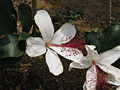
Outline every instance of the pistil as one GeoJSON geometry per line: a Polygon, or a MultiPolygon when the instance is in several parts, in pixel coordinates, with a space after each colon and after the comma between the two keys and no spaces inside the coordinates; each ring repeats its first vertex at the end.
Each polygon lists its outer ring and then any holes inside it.
{"type": "Polygon", "coordinates": [[[45,44],[46,47],[52,46],[59,47],[66,47],[70,48],[83,49],[84,45],[83,41],[79,40],[71,40],[73,41],[63,44],[59,45],[48,43],[45,44]]]}

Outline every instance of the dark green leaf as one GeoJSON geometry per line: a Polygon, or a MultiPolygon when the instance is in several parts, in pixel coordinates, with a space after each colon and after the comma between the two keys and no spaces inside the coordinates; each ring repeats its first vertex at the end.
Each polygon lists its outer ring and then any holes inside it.
{"type": "Polygon", "coordinates": [[[9,37],[2,37],[4,38],[0,38],[0,47],[4,46],[5,45],[10,43],[9,37]]]}
{"type": "Polygon", "coordinates": [[[3,39],[3,41],[4,43],[4,40],[8,40],[6,41],[5,42],[9,42],[9,43],[1,47],[0,48],[0,58],[14,57],[18,57],[22,55],[23,55],[24,52],[21,50],[20,50],[18,46],[19,44],[18,36],[14,35],[8,35],[7,38],[8,39],[3,39]]]}
{"type": "Polygon", "coordinates": [[[30,38],[30,34],[26,33],[27,32],[22,32],[19,36],[19,41],[26,40],[29,36],[30,38]]]}
{"type": "Polygon", "coordinates": [[[32,19],[32,11],[29,5],[23,3],[19,5],[21,6],[18,7],[18,13],[19,19],[22,25],[24,33],[25,32],[29,32],[33,22],[32,19]]]}
{"type": "Polygon", "coordinates": [[[120,25],[114,25],[116,26],[111,26],[106,29],[103,31],[98,33],[92,32],[87,34],[86,44],[87,42],[87,44],[91,44],[96,45],[96,50],[97,48],[98,52],[103,52],[110,49],[116,47],[114,46],[120,45],[120,25]]]}
{"type": "Polygon", "coordinates": [[[87,43],[90,44],[95,44],[97,40],[97,33],[93,32],[91,32],[87,34],[87,43]]]}
{"type": "Polygon", "coordinates": [[[16,21],[17,17],[17,14],[15,10],[11,1],[12,0],[0,0],[0,35],[5,34],[9,34],[17,31],[17,25],[16,21]]]}

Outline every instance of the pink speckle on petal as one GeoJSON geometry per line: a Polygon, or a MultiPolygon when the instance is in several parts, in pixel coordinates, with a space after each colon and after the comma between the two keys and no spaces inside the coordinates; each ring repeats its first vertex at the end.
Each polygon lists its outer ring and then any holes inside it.
{"type": "MultiPolygon", "coordinates": [[[[48,43],[47,44],[48,48],[49,46],[56,47],[60,47],[59,51],[60,49],[59,53],[60,52],[65,55],[63,56],[66,57],[66,58],[72,56],[70,57],[75,57],[80,55],[77,55],[81,53],[80,49],[83,49],[84,46],[83,41],[82,41],[78,39],[73,39],[75,40],[71,40],[70,42],[60,45],[59,45],[48,43]]],[[[71,38],[70,36],[69,38],[71,38]]],[[[67,37],[66,39],[68,39],[67,37]]]]}
{"type": "Polygon", "coordinates": [[[59,40],[62,42],[65,42],[69,40],[71,40],[69,39],[73,36],[68,36],[70,37],[63,37],[59,40]]]}
{"type": "Polygon", "coordinates": [[[67,47],[62,47],[61,53],[62,52],[66,52],[65,58],[66,57],[71,56],[74,56],[80,53],[80,51],[79,53],[76,49],[67,47]],[[68,52],[70,53],[67,53],[68,52]]]}

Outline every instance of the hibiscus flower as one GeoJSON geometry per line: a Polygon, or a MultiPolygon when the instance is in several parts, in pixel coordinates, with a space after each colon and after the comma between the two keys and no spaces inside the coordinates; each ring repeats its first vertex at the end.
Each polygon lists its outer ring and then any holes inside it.
{"type": "Polygon", "coordinates": [[[85,46],[87,51],[87,56],[82,58],[79,63],[75,62],[73,62],[70,64],[70,68],[68,69],[75,68],[83,69],[86,68],[90,68],[87,71],[86,76],[86,80],[83,87],[84,90],[96,90],[97,87],[100,86],[105,88],[107,84],[106,82],[106,78],[100,74],[98,67],[104,71],[105,72],[109,74],[107,75],[112,75],[116,78],[120,80],[120,70],[117,68],[111,65],[113,63],[120,58],[120,46],[118,46],[112,49],[100,54],[99,55],[95,49],[94,51],[95,47],[96,46],[91,45],[87,45],[85,46]]]}
{"type": "Polygon", "coordinates": [[[58,75],[62,73],[63,71],[63,67],[59,57],[58,58],[58,54],[59,54],[65,58],[76,62],[79,62],[83,56],[83,55],[80,50],[79,50],[75,47],[80,47],[80,43],[67,43],[74,37],[76,33],[76,30],[74,26],[70,24],[67,23],[63,25],[62,26],[59,30],[54,33],[54,29],[51,18],[50,17],[47,11],[43,10],[38,10],[35,16],[35,21],[39,28],[42,36],[42,38],[40,37],[31,37],[27,39],[26,53],[31,57],[34,57],[39,56],[45,53],[46,52],[45,58],[46,56],[46,62],[49,68],[50,72],[54,74],[54,75],[58,75]]]}

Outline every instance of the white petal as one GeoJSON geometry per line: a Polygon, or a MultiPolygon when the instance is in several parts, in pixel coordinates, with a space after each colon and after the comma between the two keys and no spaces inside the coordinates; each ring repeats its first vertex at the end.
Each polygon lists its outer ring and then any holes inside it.
{"type": "Polygon", "coordinates": [[[86,81],[83,86],[83,90],[89,90],[87,88],[86,81]]]}
{"type": "Polygon", "coordinates": [[[73,48],[66,47],[62,47],[50,46],[50,48],[51,48],[59,54],[65,58],[71,60],[75,62],[78,62],[79,63],[83,57],[83,55],[81,51],[77,49],[73,48]]]}
{"type": "Polygon", "coordinates": [[[39,56],[45,53],[46,51],[46,49],[44,43],[42,39],[38,37],[31,37],[27,39],[26,53],[31,57],[34,57],[39,56]]]}
{"type": "Polygon", "coordinates": [[[115,90],[120,90],[120,85],[119,87],[115,90]]]}
{"type": "Polygon", "coordinates": [[[35,16],[35,21],[39,28],[41,33],[44,40],[44,41],[49,42],[51,41],[54,33],[54,29],[51,18],[50,17],[47,11],[43,10],[39,10],[39,12],[38,10],[35,16]]]}
{"type": "Polygon", "coordinates": [[[83,58],[80,63],[72,62],[69,66],[69,70],[71,70],[73,68],[82,69],[89,68],[91,65],[91,63],[87,60],[84,58],[83,58]]]}
{"type": "Polygon", "coordinates": [[[106,78],[106,82],[117,86],[120,86],[120,79],[113,76],[106,78]]]}
{"type": "Polygon", "coordinates": [[[54,35],[53,39],[51,43],[60,45],[62,43],[66,43],[70,41],[75,35],[76,34],[76,30],[74,26],[70,24],[67,23],[63,25],[62,26],[54,35]]]}
{"type": "Polygon", "coordinates": [[[94,45],[85,45],[85,47],[89,47],[92,51],[93,50],[97,47],[94,45]]]}
{"type": "Polygon", "coordinates": [[[100,55],[100,56],[102,63],[108,64],[112,64],[113,63],[120,58],[120,46],[119,46],[117,47],[116,47],[101,54],[100,55]]]}
{"type": "Polygon", "coordinates": [[[86,86],[87,90],[96,90],[97,80],[97,75],[96,68],[97,67],[93,66],[89,69],[88,70],[86,76],[86,86]]]}
{"type": "Polygon", "coordinates": [[[56,52],[53,51],[49,49],[48,50],[46,54],[46,62],[49,68],[50,72],[54,74],[54,75],[58,75],[62,73],[63,71],[63,67],[61,62],[56,52]]]}
{"type": "Polygon", "coordinates": [[[89,61],[93,61],[93,60],[97,62],[101,61],[100,60],[98,53],[94,50],[92,49],[95,48],[90,46],[92,45],[85,45],[87,52],[87,56],[86,57],[89,61]]]}
{"type": "Polygon", "coordinates": [[[107,72],[107,73],[112,75],[116,77],[116,78],[120,78],[120,69],[117,68],[111,65],[106,65],[101,63],[97,65],[105,72],[107,72]]]}

